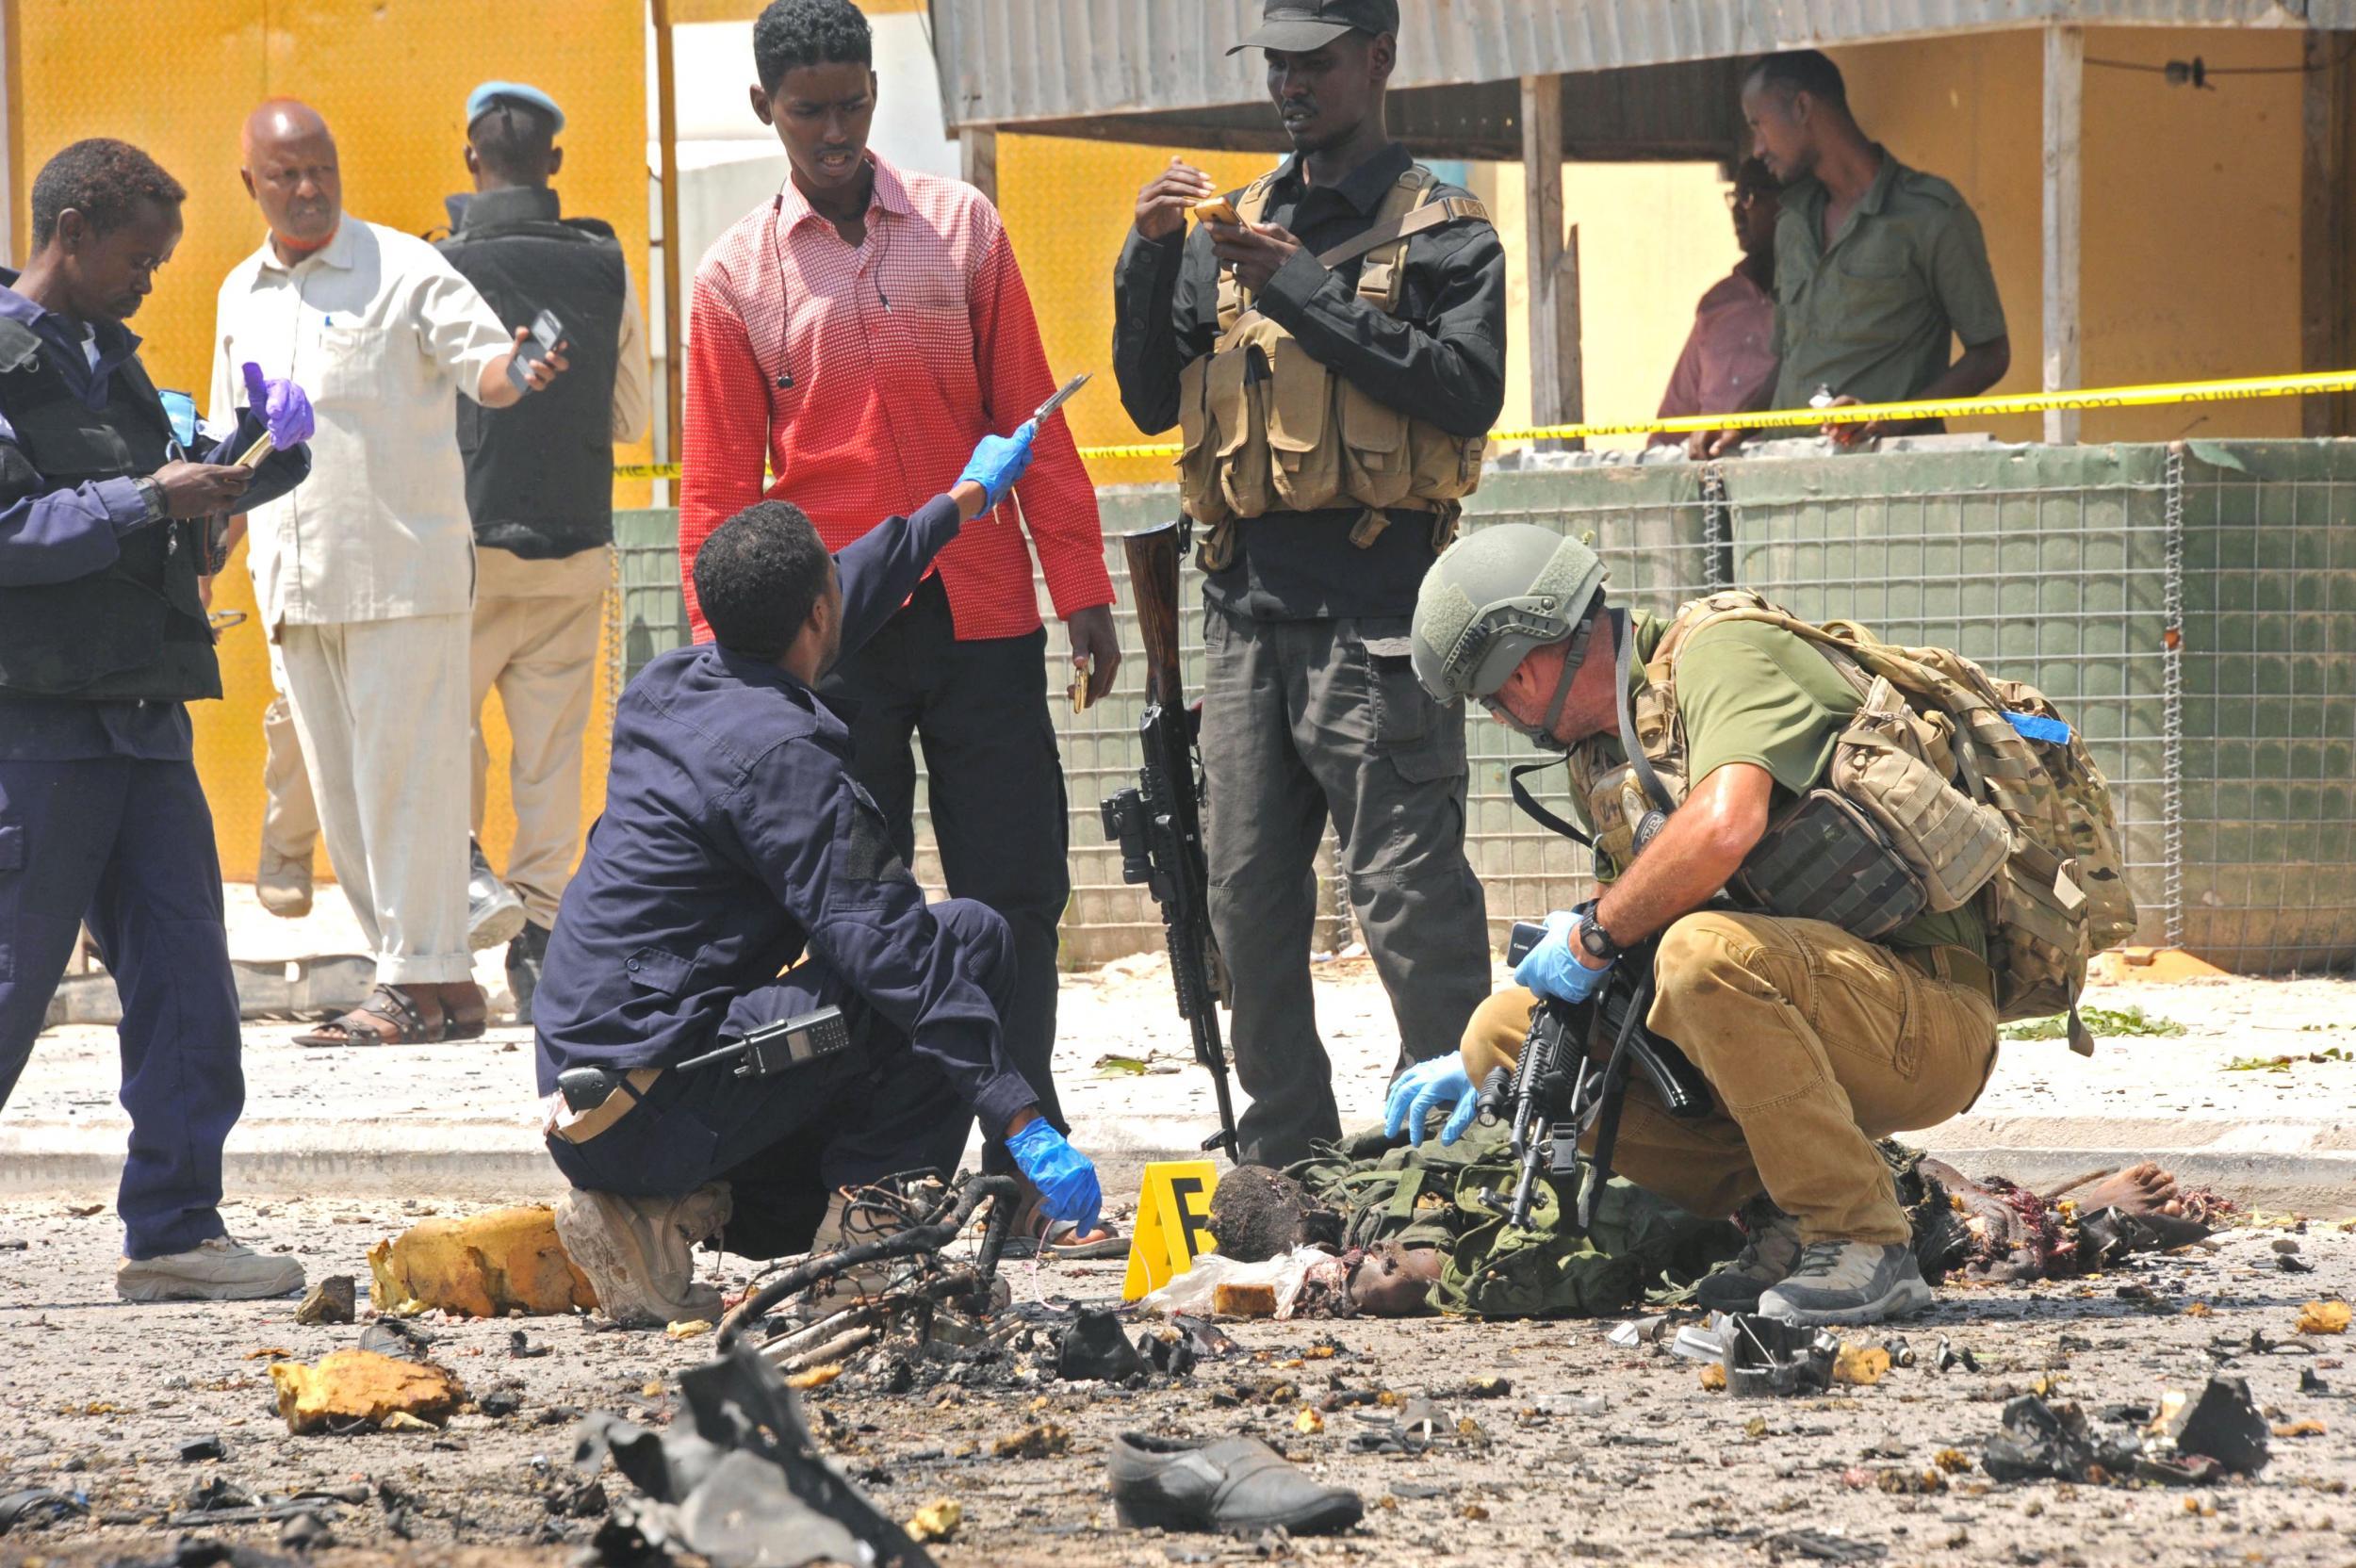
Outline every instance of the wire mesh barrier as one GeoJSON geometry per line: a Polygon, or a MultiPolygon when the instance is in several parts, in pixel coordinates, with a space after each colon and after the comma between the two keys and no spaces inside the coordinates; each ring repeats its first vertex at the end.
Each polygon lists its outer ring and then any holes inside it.
{"type": "MultiPolygon", "coordinates": [[[[1588,466],[1493,473],[1469,505],[1467,529],[1520,520],[1594,538],[1609,567],[1615,602],[1660,613],[1722,585],[1752,587],[1807,619],[1854,619],[1890,642],[1952,646],[2004,676],[2038,685],[2076,724],[2115,791],[2144,943],[2181,945],[2232,971],[2266,973],[2356,965],[2356,443],[2284,442],[2077,448],[1967,447],[1844,457],[1752,458],[1714,466],[1588,466]]],[[[1122,884],[1118,851],[1104,843],[1096,802],[1132,778],[1144,704],[1142,669],[1130,662],[1108,698],[1078,715],[1053,698],[1067,779],[1073,896],[1065,918],[1064,962],[1078,967],[1159,947],[1159,919],[1141,890],[1122,884]]],[[[1588,895],[1588,856],[1519,814],[1509,796],[1506,769],[1536,755],[1518,736],[1474,714],[1469,734],[1467,851],[1487,890],[1494,936],[1510,922],[1588,895]]],[[[683,639],[670,513],[631,513],[620,521],[621,647],[628,669],[683,639]]],[[[1169,486],[1121,486],[1100,490],[1123,648],[1137,646],[1118,535],[1176,514],[1169,486]]],[[[1044,596],[1051,692],[1069,682],[1069,651],[1044,596]]],[[[1187,690],[1201,691],[1201,609],[1182,617],[1187,690]]],[[[1347,903],[1329,895],[1319,946],[1346,940],[1347,903]]],[[[1533,779],[1560,808],[1562,774],[1533,779]]],[[[920,849],[918,874],[937,886],[938,864],[920,849]]]]}

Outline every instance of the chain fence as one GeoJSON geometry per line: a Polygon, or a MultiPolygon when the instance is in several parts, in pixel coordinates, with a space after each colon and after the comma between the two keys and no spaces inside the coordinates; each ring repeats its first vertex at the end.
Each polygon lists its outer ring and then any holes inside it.
{"type": "MultiPolygon", "coordinates": [[[[2068,448],[1958,444],[1862,456],[1755,456],[1710,466],[1532,459],[1564,465],[1491,473],[1467,509],[1467,530],[1524,521],[1591,538],[1605,559],[1615,603],[1658,614],[1728,584],[1752,588],[1808,620],[1854,619],[1893,643],[1947,645],[2048,694],[2076,726],[2115,790],[2129,878],[2144,916],[2138,942],[2181,946],[2237,972],[2311,972],[2356,966],[2356,443],[2282,442],[2068,448]]],[[[1144,700],[1142,665],[1132,658],[1108,698],[1077,714],[1053,698],[1066,774],[1073,894],[1064,921],[1064,963],[1084,968],[1161,945],[1158,915],[1104,840],[1097,802],[1134,778],[1144,700]]],[[[1478,713],[1468,719],[1467,853],[1487,891],[1492,930],[1588,896],[1588,854],[1522,816],[1509,795],[1508,769],[1537,755],[1524,741],[1478,713]]],[[[648,511],[620,519],[618,649],[626,671],[683,638],[672,514],[648,511]]],[[[1139,645],[1119,534],[1176,516],[1168,485],[1100,490],[1122,647],[1139,645]]],[[[1350,939],[1348,906],[1322,855],[1318,952],[1340,951],[1350,939]]],[[[1186,689],[1202,690],[1202,614],[1191,586],[1182,629],[1186,689]]],[[[1069,648],[1042,592],[1052,693],[1070,683],[1069,648]]],[[[940,885],[920,790],[918,875],[940,885]]],[[[1560,772],[1532,777],[1557,810],[1565,804],[1560,772]]]]}

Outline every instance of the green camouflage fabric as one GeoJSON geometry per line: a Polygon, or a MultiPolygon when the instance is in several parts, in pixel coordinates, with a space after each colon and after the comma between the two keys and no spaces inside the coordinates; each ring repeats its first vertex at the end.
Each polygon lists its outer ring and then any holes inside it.
{"type": "Polygon", "coordinates": [[[1683,1295],[1699,1275],[1740,1250],[1741,1236],[1729,1223],[1705,1221],[1620,1178],[1612,1178],[1598,1196],[1593,1228],[1583,1236],[1571,1228],[1578,1192],[1570,1179],[1541,1178],[1529,1228],[1515,1228],[1505,1218],[1506,1200],[1519,1174],[1503,1127],[1474,1126],[1452,1147],[1437,1141],[1437,1119],[1421,1149],[1391,1144],[1376,1127],[1286,1169],[1317,1200],[1343,1214],[1345,1247],[1434,1247],[1448,1253],[1443,1272],[1430,1293],[1430,1305],[1443,1314],[1486,1319],[1608,1315],[1646,1298],[1683,1295]]]}

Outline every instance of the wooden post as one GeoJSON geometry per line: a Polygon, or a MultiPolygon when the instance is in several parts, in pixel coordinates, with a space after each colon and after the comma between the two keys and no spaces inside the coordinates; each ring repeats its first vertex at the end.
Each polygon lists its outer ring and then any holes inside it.
{"type": "Polygon", "coordinates": [[[673,39],[669,0],[650,0],[656,55],[658,139],[660,162],[663,272],[661,281],[664,320],[665,433],[664,461],[680,463],[684,372],[681,351],[683,329],[681,300],[682,265],[679,226],[679,181],[673,39]]]}
{"type": "Polygon", "coordinates": [[[978,189],[995,206],[998,202],[998,167],[997,134],[994,127],[967,125],[958,131],[961,164],[961,177],[978,189]]]}
{"type": "Polygon", "coordinates": [[[1523,175],[1525,184],[1532,422],[1541,425],[1579,422],[1584,418],[1578,263],[1575,230],[1566,238],[1562,181],[1563,137],[1561,75],[1524,76],[1520,81],[1523,175]]]}
{"type": "MultiPolygon", "coordinates": [[[[2082,387],[2081,337],[2082,123],[2083,115],[2084,33],[2078,26],[2050,25],[2045,29],[2043,78],[2043,389],[2051,391],[2082,387]]],[[[2042,433],[2047,444],[2075,444],[2079,438],[2080,416],[2074,411],[2046,413],[2042,433]]]]}
{"type": "MultiPolygon", "coordinates": [[[[2348,252],[2348,210],[2342,172],[2344,163],[2343,66],[2335,35],[2312,29],[2304,35],[2300,270],[2301,286],[2302,368],[2315,371],[2345,368],[2348,339],[2343,287],[2348,252]]],[[[2344,397],[2311,396],[2301,400],[2302,434],[2311,437],[2328,437],[2343,430],[2344,397]]]]}

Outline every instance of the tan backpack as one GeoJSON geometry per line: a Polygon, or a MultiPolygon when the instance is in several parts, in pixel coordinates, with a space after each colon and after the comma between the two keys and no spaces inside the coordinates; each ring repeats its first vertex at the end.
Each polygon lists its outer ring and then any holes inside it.
{"type": "MultiPolygon", "coordinates": [[[[1902,697],[1932,756],[1943,764],[1952,757],[1955,782],[1971,798],[1995,807],[2011,829],[2008,853],[1974,897],[1987,929],[2000,1017],[2007,1021],[2068,1013],[2071,1050],[2091,1054],[2093,1040],[2076,1012],[2089,957],[2128,939],[2137,926],[2137,912],[2124,874],[2118,825],[2109,786],[2071,727],[2043,694],[2026,683],[1995,678],[1953,649],[1889,645],[1851,621],[1808,624],[1749,591],[1735,590],[1683,606],[1654,659],[1662,663],[1702,626],[1726,619],[1759,620],[1819,645],[1860,694],[1860,718],[1887,710],[1890,692],[1902,697]]],[[[1853,724],[1844,746],[1861,731],[1853,724]]]]}

